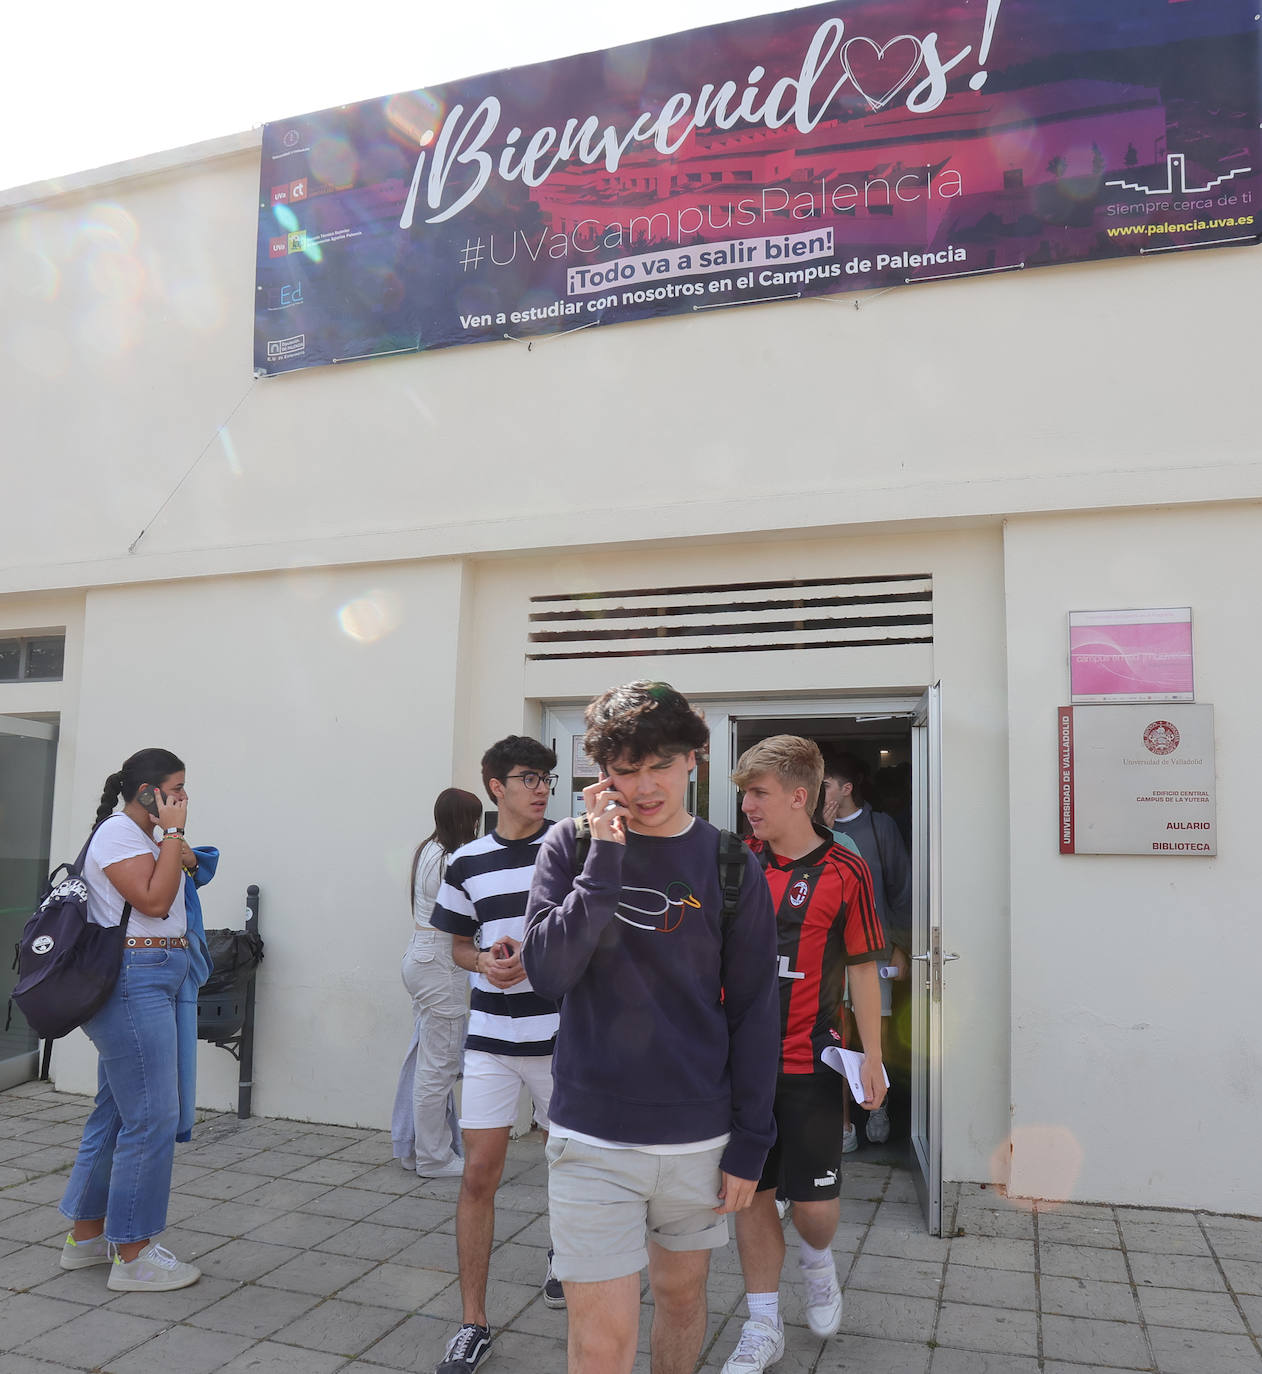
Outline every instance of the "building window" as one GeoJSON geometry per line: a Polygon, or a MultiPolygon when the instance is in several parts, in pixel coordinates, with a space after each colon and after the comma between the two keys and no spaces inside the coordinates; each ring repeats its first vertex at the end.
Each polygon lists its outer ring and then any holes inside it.
{"type": "Polygon", "coordinates": [[[752,170],[734,170],[732,174],[732,180],[740,182],[752,182],[753,178],[752,170]]]}
{"type": "Polygon", "coordinates": [[[65,635],[45,635],[26,638],[12,638],[0,639],[0,682],[33,681],[59,681],[63,678],[65,635]]]}
{"type": "Polygon", "coordinates": [[[1007,170],[1003,173],[1003,187],[1005,191],[1017,191],[1023,189],[1023,168],[1007,170]]]}

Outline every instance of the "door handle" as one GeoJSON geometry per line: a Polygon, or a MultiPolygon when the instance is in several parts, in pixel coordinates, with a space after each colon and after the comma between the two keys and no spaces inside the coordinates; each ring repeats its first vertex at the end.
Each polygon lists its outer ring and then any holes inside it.
{"type": "Polygon", "coordinates": [[[927,953],[923,953],[921,954],[912,954],[909,958],[913,961],[928,961],[931,956],[927,953]]]}
{"type": "MultiPolygon", "coordinates": [[[[914,961],[927,961],[932,957],[927,953],[921,954],[914,954],[909,957],[914,961]]],[[[960,955],[952,953],[940,956],[943,963],[960,959],[960,955]]]]}

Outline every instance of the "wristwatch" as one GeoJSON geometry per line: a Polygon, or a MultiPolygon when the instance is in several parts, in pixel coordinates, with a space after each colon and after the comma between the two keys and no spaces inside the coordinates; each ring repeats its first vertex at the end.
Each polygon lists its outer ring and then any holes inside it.
{"type": "Polygon", "coordinates": [[[179,827],[167,827],[164,831],[164,838],[177,837],[183,838],[185,833],[184,829],[179,827]]]}

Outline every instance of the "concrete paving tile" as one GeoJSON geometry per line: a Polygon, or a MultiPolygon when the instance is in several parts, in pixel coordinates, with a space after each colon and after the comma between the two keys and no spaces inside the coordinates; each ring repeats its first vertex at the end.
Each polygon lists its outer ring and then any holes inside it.
{"type": "Polygon", "coordinates": [[[1126,1220],[1155,1224],[1197,1226],[1198,1222],[1196,1211],[1170,1209],[1148,1208],[1119,1205],[1115,1210],[1119,1221],[1126,1220]]]}
{"type": "Polygon", "coordinates": [[[41,1175],[53,1173],[67,1174],[74,1163],[78,1153],[77,1142],[68,1142],[62,1145],[43,1145],[36,1150],[13,1156],[6,1162],[9,1166],[41,1175]]]}
{"type": "Polygon", "coordinates": [[[262,1341],[224,1365],[219,1374],[333,1374],[345,1364],[341,1355],[313,1351],[297,1347],[262,1341]]]}
{"type": "Polygon", "coordinates": [[[1044,1275],[1039,1282],[1042,1313],[1113,1321],[1136,1322],[1140,1320],[1134,1289],[1128,1284],[1044,1275]]]}
{"type": "Polygon", "coordinates": [[[404,1250],[392,1257],[392,1263],[452,1273],[458,1273],[455,1235],[431,1233],[421,1237],[404,1250]]]}
{"type": "Polygon", "coordinates": [[[1164,1254],[1209,1255],[1210,1251],[1199,1228],[1179,1225],[1122,1220],[1120,1226],[1127,1250],[1164,1254]]]}
{"type": "Polygon", "coordinates": [[[355,1180],[355,1187],[402,1194],[409,1191],[418,1181],[416,1176],[398,1168],[393,1170],[375,1169],[364,1164],[346,1160],[317,1159],[305,1161],[303,1165],[288,1173],[287,1177],[303,1182],[321,1183],[327,1186],[339,1186],[355,1180]]]}
{"type": "MultiPolygon", "coordinates": [[[[1101,1367],[1097,1364],[1089,1364],[1071,1363],[1060,1361],[1045,1361],[1043,1367],[1043,1374],[1100,1374],[1101,1367]]],[[[1108,1374],[1144,1374],[1146,1370],[1151,1370],[1153,1366],[1149,1365],[1142,1370],[1131,1367],[1108,1366],[1108,1374]]]]}
{"type": "Polygon", "coordinates": [[[1255,1337],[1262,1337],[1262,1297],[1252,1296],[1242,1296],[1239,1301],[1247,1322],[1252,1332],[1255,1337]]]}
{"type": "Polygon", "coordinates": [[[169,1322],[185,1320],[240,1287],[235,1281],[215,1278],[204,1274],[197,1282],[187,1288],[164,1293],[151,1293],[137,1292],[117,1294],[110,1304],[110,1310],[169,1322]]]}
{"type": "Polygon", "coordinates": [[[321,1130],[309,1130],[290,1139],[286,1144],[289,1150],[319,1158],[326,1158],[358,1142],[354,1135],[346,1136],[321,1130]]]}
{"type": "Polygon", "coordinates": [[[913,1297],[936,1299],[939,1294],[942,1276],[942,1265],[937,1263],[895,1258],[865,1253],[859,1256],[848,1276],[844,1276],[846,1290],[855,1289],[898,1294],[913,1297]]]}
{"type": "Polygon", "coordinates": [[[1221,1263],[1231,1288],[1239,1294],[1262,1294],[1262,1262],[1224,1258],[1221,1263]]]}
{"type": "Polygon", "coordinates": [[[909,1342],[864,1337],[845,1333],[840,1333],[822,1343],[822,1351],[814,1368],[817,1374],[852,1374],[856,1370],[866,1374],[924,1374],[928,1369],[931,1351],[927,1346],[909,1342]]]}
{"type": "Polygon", "coordinates": [[[1000,1238],[966,1236],[954,1239],[951,1243],[950,1257],[952,1262],[977,1267],[1034,1272],[1035,1267],[1035,1248],[1033,1242],[1000,1238]]]}
{"type": "Polygon", "coordinates": [[[992,1209],[972,1209],[967,1212],[957,1212],[954,1234],[960,1234],[1027,1240],[1034,1240],[1034,1213],[1022,1211],[999,1211],[992,1209]]]}
{"type": "Polygon", "coordinates": [[[1043,1319],[1043,1351],[1045,1358],[1063,1361],[1140,1368],[1149,1365],[1148,1352],[1141,1327],[1136,1324],[1046,1314],[1043,1319]]]}
{"type": "Polygon", "coordinates": [[[51,1275],[61,1272],[57,1267],[56,1257],[46,1246],[35,1244],[25,1246],[0,1259],[0,1290],[5,1289],[21,1291],[35,1286],[47,1280],[51,1275]]]}
{"type": "MultiPolygon", "coordinates": [[[[370,1347],[363,1357],[363,1369],[379,1370],[380,1366],[413,1374],[431,1374],[443,1354],[447,1343],[455,1334],[459,1324],[445,1317],[414,1315],[370,1347]]],[[[498,1354],[498,1346],[494,1345],[492,1359],[498,1354]]],[[[358,1370],[361,1365],[357,1364],[350,1367],[358,1370]]]]}
{"type": "Polygon", "coordinates": [[[1054,1215],[1046,1216],[1040,1213],[1038,1217],[1038,1238],[1041,1243],[1054,1243],[1111,1249],[1120,1248],[1118,1229],[1109,1212],[1105,1211],[1100,1214],[1089,1217],[1054,1215]]]}
{"type": "Polygon", "coordinates": [[[204,1274],[239,1282],[250,1282],[272,1272],[303,1253],[291,1247],[278,1247],[255,1241],[240,1238],[230,1240],[196,1260],[204,1274]]]}
{"type": "Polygon", "coordinates": [[[249,1171],[253,1174],[274,1177],[289,1175],[298,1170],[315,1162],[312,1156],[273,1149],[267,1149],[256,1154],[251,1158],[249,1171]]]}
{"type": "Polygon", "coordinates": [[[82,1124],[40,1122],[40,1124],[22,1132],[18,1138],[28,1143],[28,1153],[38,1146],[68,1146],[76,1149],[82,1134],[82,1124]]]}
{"type": "Polygon", "coordinates": [[[551,1239],[548,1218],[545,1214],[539,1217],[520,1230],[514,1233],[513,1240],[518,1243],[532,1245],[536,1247],[549,1248],[551,1244],[551,1239]]]}
{"type": "Polygon", "coordinates": [[[209,1374],[222,1368],[224,1364],[248,1349],[253,1343],[249,1338],[223,1332],[203,1330],[178,1324],[135,1349],[128,1351],[103,1367],[103,1374],[169,1374],[173,1369],[180,1374],[209,1374]]]}
{"type": "MultiPolygon", "coordinates": [[[[320,1301],[318,1295],[304,1294],[248,1284],[236,1287],[211,1305],[187,1318],[189,1325],[228,1332],[256,1340],[265,1338],[296,1320],[320,1301]]],[[[207,1281],[204,1277],[196,1287],[207,1281]]]]}
{"type": "Polygon", "coordinates": [[[947,1266],[943,1300],[974,1305],[1036,1311],[1038,1304],[1034,1274],[1021,1271],[1007,1271],[969,1266],[955,1263],[953,1259],[947,1266]]]}
{"type": "MultiPolygon", "coordinates": [[[[456,1282],[456,1274],[441,1271],[386,1263],[378,1266],[341,1290],[340,1297],[347,1301],[401,1310],[410,1313],[422,1308],[446,1288],[456,1282]]],[[[493,1256],[492,1265],[494,1270],[496,1262],[493,1256]]]]}
{"type": "Polygon", "coordinates": [[[892,1228],[902,1230],[912,1230],[924,1223],[919,1204],[900,1203],[884,1201],[877,1208],[871,1224],[879,1228],[892,1228]]]}
{"type": "Polygon", "coordinates": [[[294,1211],[268,1221],[248,1232],[248,1238],[266,1243],[304,1248],[313,1248],[323,1242],[331,1239],[354,1224],[343,1218],[330,1217],[315,1213],[294,1211]]]}
{"type": "Polygon", "coordinates": [[[188,1221],[191,1229],[227,1237],[239,1237],[257,1228],[267,1221],[280,1219],[285,1214],[279,1209],[259,1208],[247,1206],[237,1202],[219,1202],[178,1220],[188,1221]]]}
{"type": "Polygon", "coordinates": [[[1149,1335],[1160,1374],[1260,1374],[1262,1363],[1255,1344],[1244,1336],[1234,1336],[1167,1328],[1149,1328],[1149,1335]]]}
{"type": "Polygon", "coordinates": [[[64,1193],[67,1181],[66,1175],[58,1173],[45,1175],[7,1189],[0,1197],[0,1219],[37,1204],[57,1204],[64,1193]]]}
{"type": "Polygon", "coordinates": [[[216,1169],[201,1172],[200,1176],[182,1185],[179,1190],[181,1194],[196,1197],[224,1201],[233,1200],[269,1181],[268,1176],[228,1169],[216,1169]]]}
{"type": "Polygon", "coordinates": [[[283,1288],[290,1291],[326,1296],[335,1293],[363,1275],[375,1266],[373,1261],[315,1251],[301,1252],[289,1261],[260,1275],[257,1281],[263,1286],[283,1288]]]}
{"type": "Polygon", "coordinates": [[[167,1323],[104,1309],[89,1311],[42,1334],[18,1348],[17,1353],[61,1363],[77,1369],[95,1369],[159,1333],[167,1323]]]}
{"type": "MultiPolygon", "coordinates": [[[[567,1315],[564,1309],[549,1309],[540,1298],[535,1300],[514,1318],[512,1324],[513,1330],[557,1340],[564,1346],[567,1339],[568,1328],[567,1315]]],[[[708,1309],[713,1313],[714,1309],[708,1309]]]]}
{"type": "Polygon", "coordinates": [[[960,1350],[940,1346],[934,1350],[930,1367],[930,1374],[1037,1374],[1039,1367],[1037,1358],[1010,1354],[991,1354],[968,1350],[960,1350]]]}
{"type": "Polygon", "coordinates": [[[67,1366],[60,1364],[53,1364],[27,1357],[10,1353],[5,1353],[4,1366],[5,1374],[77,1374],[67,1366]]]}
{"type": "Polygon", "coordinates": [[[36,1171],[23,1169],[3,1164],[0,1168],[0,1189],[5,1189],[12,1185],[26,1182],[35,1176],[36,1171]]]}
{"type": "Polygon", "coordinates": [[[288,1326],[275,1333],[274,1341],[351,1357],[361,1355],[366,1349],[404,1319],[398,1310],[348,1302],[340,1298],[331,1298],[321,1303],[288,1326]]]}
{"type": "MultiPolygon", "coordinates": [[[[497,1330],[510,1325],[517,1315],[539,1295],[539,1285],[507,1282],[497,1278],[493,1267],[488,1284],[487,1303],[488,1318],[493,1329],[497,1330]]],[[[425,1314],[441,1318],[458,1325],[461,1317],[461,1303],[457,1284],[450,1284],[419,1309],[425,1314]]]]}
{"type": "Polygon", "coordinates": [[[1034,1312],[1012,1311],[992,1307],[943,1302],[940,1310],[935,1338],[940,1345],[958,1349],[982,1351],[989,1353],[1038,1356],[1037,1320],[1034,1312]]]}
{"type": "Polygon", "coordinates": [[[1262,1261],[1262,1229],[1223,1227],[1207,1223],[1206,1228],[1214,1252],[1221,1259],[1245,1260],[1257,1263],[1262,1261]]]}
{"type": "Polygon", "coordinates": [[[288,1178],[269,1178],[264,1182],[241,1194],[236,1199],[244,1205],[273,1208],[292,1211],[330,1191],[329,1185],[300,1181],[288,1178]]]}
{"type": "Polygon", "coordinates": [[[1235,1230],[1255,1234],[1262,1234],[1262,1217],[1254,1216],[1219,1214],[1198,1211],[1196,1215],[1199,1223],[1223,1230],[1235,1230]]]}
{"type": "Polygon", "coordinates": [[[514,1282],[542,1287],[547,1271],[547,1253],[537,1247],[525,1246],[510,1241],[496,1246],[493,1250],[491,1258],[491,1270],[498,1278],[514,1282]]]}
{"type": "MultiPolygon", "coordinates": [[[[426,1232],[452,1218],[455,1212],[450,1204],[416,1196],[406,1196],[392,1199],[379,1208],[370,1218],[373,1223],[406,1228],[418,1233],[426,1232]]],[[[539,1210],[547,1212],[546,1199],[539,1210]]]]}
{"type": "Polygon", "coordinates": [[[108,1272],[106,1266],[96,1266],[76,1271],[63,1271],[56,1264],[55,1256],[52,1263],[45,1271],[45,1281],[31,1287],[29,1291],[43,1298],[52,1298],[96,1308],[113,1304],[119,1297],[106,1287],[108,1272]]]}
{"type": "Polygon", "coordinates": [[[510,1182],[501,1184],[496,1193],[496,1204],[497,1210],[501,1207],[512,1210],[532,1213],[536,1215],[548,1211],[548,1196],[546,1187],[531,1186],[510,1182]]]}
{"type": "Polygon", "coordinates": [[[1162,1255],[1137,1251],[1129,1255],[1131,1268],[1135,1283],[1140,1286],[1193,1289],[1209,1292],[1222,1291],[1225,1286],[1217,1264],[1213,1259],[1201,1256],[1179,1255],[1162,1255]]]}
{"type": "Polygon", "coordinates": [[[389,1259],[416,1241],[415,1231],[406,1228],[380,1225],[373,1222],[357,1222],[348,1224],[339,1219],[320,1218],[314,1214],[299,1214],[309,1216],[314,1220],[336,1221],[339,1227],[338,1231],[312,1248],[322,1251],[377,1261],[389,1259]]]}
{"type": "Polygon", "coordinates": [[[177,1191],[188,1182],[193,1181],[214,1171],[203,1166],[183,1164],[177,1161],[172,1167],[172,1191],[177,1191]]]}
{"type": "Polygon", "coordinates": [[[914,1181],[907,1173],[891,1171],[884,1194],[884,1201],[899,1203],[918,1203],[918,1196],[914,1181]]]}
{"type": "MultiPolygon", "coordinates": [[[[840,1221],[845,1222],[869,1225],[876,1213],[879,1204],[862,1199],[841,1197],[840,1202],[840,1221]]],[[[909,1225],[919,1227],[923,1224],[918,1215],[909,1225]]]]}
{"type": "Polygon", "coordinates": [[[30,1293],[14,1293],[0,1300],[0,1337],[5,1349],[13,1349],[70,1320],[89,1311],[88,1307],[30,1293]]]}
{"type": "MultiPolygon", "coordinates": [[[[298,1205],[295,1210],[343,1218],[353,1221],[361,1220],[380,1210],[386,1200],[382,1194],[349,1186],[330,1187],[319,1184],[324,1190],[308,1202],[298,1205]]],[[[454,1203],[449,1211],[454,1216],[454,1203]]]]}
{"type": "Polygon", "coordinates": [[[59,1244],[64,1242],[64,1238],[69,1229],[69,1222],[53,1205],[38,1205],[0,1222],[0,1237],[30,1244],[45,1243],[55,1238],[59,1244]]]}
{"type": "Polygon", "coordinates": [[[843,1308],[841,1330],[856,1335],[883,1338],[894,1332],[908,1341],[927,1341],[932,1334],[937,1304],[933,1300],[908,1297],[903,1295],[871,1292],[856,1289],[846,1293],[843,1308]]]}
{"type": "Polygon", "coordinates": [[[23,1243],[0,1238],[0,1258],[13,1253],[18,1250],[25,1248],[23,1243]]]}
{"type": "Polygon", "coordinates": [[[1040,1272],[1045,1274],[1093,1280],[1127,1283],[1130,1277],[1127,1270],[1126,1259],[1120,1251],[1110,1251],[1100,1248],[1041,1243],[1038,1248],[1040,1272]]]}
{"type": "Polygon", "coordinates": [[[1145,1319],[1150,1326],[1194,1329],[1232,1335],[1245,1333],[1245,1327],[1233,1300],[1228,1294],[1192,1291],[1167,1288],[1141,1288],[1137,1296],[1145,1319]]]}
{"type": "Polygon", "coordinates": [[[210,1144],[201,1144],[195,1139],[192,1143],[193,1147],[188,1152],[177,1156],[182,1163],[210,1168],[215,1170],[241,1168],[248,1172],[254,1172],[246,1163],[260,1152],[245,1148],[240,1148],[228,1143],[210,1144]]]}
{"type": "Polygon", "coordinates": [[[923,1231],[897,1231],[882,1229],[869,1231],[863,1241],[863,1253],[933,1262],[944,1262],[954,1242],[946,1238],[930,1236],[923,1231]]]}
{"type": "Polygon", "coordinates": [[[391,1138],[389,1132],[382,1132],[373,1137],[346,1145],[336,1151],[332,1157],[375,1165],[388,1165],[393,1158],[391,1138]]]}

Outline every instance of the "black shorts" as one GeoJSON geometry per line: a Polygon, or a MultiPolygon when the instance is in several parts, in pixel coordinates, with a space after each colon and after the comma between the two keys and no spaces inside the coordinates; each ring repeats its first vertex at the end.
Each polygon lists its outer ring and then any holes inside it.
{"type": "Polygon", "coordinates": [[[843,1079],[833,1071],[779,1076],[773,1108],[778,1132],[765,1166],[757,1191],[776,1189],[789,1201],[823,1201],[840,1196],[844,1121],[843,1108],[845,1087],[843,1079]]]}

